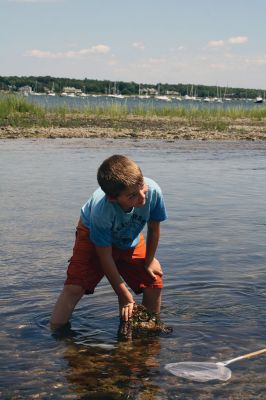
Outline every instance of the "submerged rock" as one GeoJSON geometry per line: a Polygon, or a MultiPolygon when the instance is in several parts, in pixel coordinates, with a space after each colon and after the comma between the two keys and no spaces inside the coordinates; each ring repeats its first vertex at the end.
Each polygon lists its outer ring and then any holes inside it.
{"type": "Polygon", "coordinates": [[[135,335],[148,336],[152,334],[168,333],[172,332],[172,328],[164,324],[160,319],[159,315],[156,313],[152,313],[148,311],[143,305],[139,305],[135,304],[134,307],[132,316],[129,321],[123,321],[121,318],[118,333],[119,339],[131,339],[135,335]]]}

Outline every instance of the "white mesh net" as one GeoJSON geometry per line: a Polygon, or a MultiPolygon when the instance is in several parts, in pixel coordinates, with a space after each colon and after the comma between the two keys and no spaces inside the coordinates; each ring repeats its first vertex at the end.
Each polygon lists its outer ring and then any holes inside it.
{"type": "Polygon", "coordinates": [[[221,363],[203,362],[182,362],[178,363],[171,363],[166,365],[165,368],[170,372],[176,376],[196,381],[201,382],[205,382],[209,381],[214,380],[226,381],[230,379],[231,375],[231,370],[225,366],[221,363]]]}

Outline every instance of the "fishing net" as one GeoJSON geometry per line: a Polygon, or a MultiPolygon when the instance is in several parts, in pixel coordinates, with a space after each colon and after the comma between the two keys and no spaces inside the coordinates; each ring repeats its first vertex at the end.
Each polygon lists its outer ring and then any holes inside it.
{"type": "Polygon", "coordinates": [[[231,370],[222,363],[202,362],[182,362],[178,363],[171,363],[166,365],[165,368],[170,372],[176,376],[200,382],[205,382],[209,381],[214,380],[226,381],[230,379],[231,375],[231,370]]]}

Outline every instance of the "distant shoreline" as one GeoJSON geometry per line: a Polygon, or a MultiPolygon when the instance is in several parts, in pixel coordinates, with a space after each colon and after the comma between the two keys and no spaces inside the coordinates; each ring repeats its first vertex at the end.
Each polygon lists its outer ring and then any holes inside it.
{"type": "Polygon", "coordinates": [[[60,126],[60,121],[56,121],[47,127],[31,124],[25,127],[8,125],[0,127],[0,139],[35,138],[102,138],[125,139],[129,138],[142,139],[194,140],[266,140],[266,124],[264,119],[260,120],[256,120],[247,118],[232,119],[228,118],[222,123],[225,125],[209,124],[206,120],[206,124],[184,118],[157,117],[127,116],[122,118],[91,116],[83,119],[80,115],[78,118],[72,118],[60,126]]]}
{"type": "Polygon", "coordinates": [[[50,111],[44,107],[30,103],[21,97],[11,95],[0,97],[0,138],[112,138],[163,139],[176,140],[181,139],[194,140],[266,140],[266,107],[247,109],[240,107],[209,109],[201,109],[190,107],[176,107],[148,108],[138,107],[128,111],[127,105],[114,104],[70,110],[66,107],[56,107],[50,111]]]}

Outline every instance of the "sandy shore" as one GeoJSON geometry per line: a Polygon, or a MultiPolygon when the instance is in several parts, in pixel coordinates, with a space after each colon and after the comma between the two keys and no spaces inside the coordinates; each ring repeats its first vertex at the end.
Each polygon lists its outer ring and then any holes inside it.
{"type": "Polygon", "coordinates": [[[120,119],[100,117],[92,117],[84,119],[65,121],[61,126],[57,123],[49,127],[11,127],[13,126],[0,127],[0,139],[13,138],[81,138],[125,138],[166,139],[173,140],[177,139],[218,140],[266,140],[266,121],[262,120],[241,119],[237,120],[229,120],[223,121],[223,127],[216,127],[214,123],[212,125],[208,122],[194,123],[184,119],[179,118],[149,117],[151,118],[130,116],[124,119],[120,119]]]}

